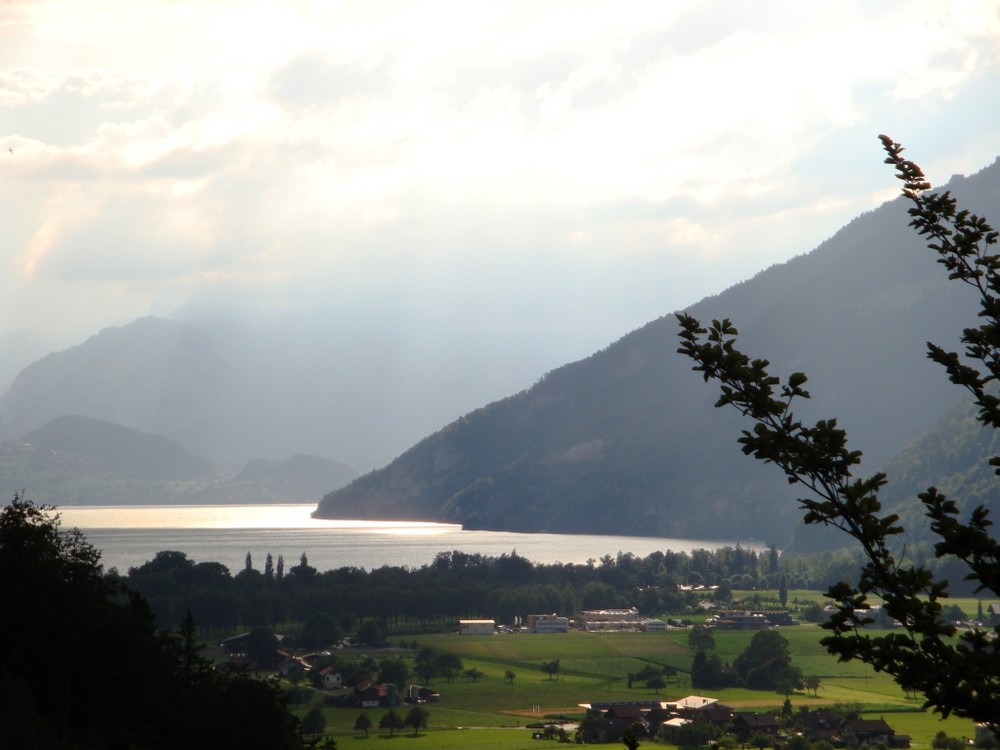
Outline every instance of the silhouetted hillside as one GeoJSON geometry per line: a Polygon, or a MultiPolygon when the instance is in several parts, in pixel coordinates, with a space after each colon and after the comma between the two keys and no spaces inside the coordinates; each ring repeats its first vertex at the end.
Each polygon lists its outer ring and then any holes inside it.
{"type": "Polygon", "coordinates": [[[323,493],[325,488],[344,486],[357,476],[356,472],[348,466],[317,456],[299,454],[282,461],[266,458],[255,459],[249,462],[232,478],[217,482],[203,492],[204,498],[213,502],[227,503],[284,502],[295,499],[301,502],[307,502],[323,493]]]}
{"type": "Polygon", "coordinates": [[[78,462],[88,465],[92,472],[132,479],[155,479],[159,480],[209,478],[212,474],[212,465],[210,461],[192,454],[176,443],[160,436],[143,433],[102,420],[76,416],[62,416],[51,420],[44,428],[27,433],[20,443],[31,448],[37,458],[43,456],[61,456],[68,462],[78,462]]]}
{"type": "Polygon", "coordinates": [[[351,468],[319,457],[298,455],[283,461],[255,459],[237,473],[225,465],[216,465],[201,456],[194,455],[173,441],[102,420],[78,416],[61,416],[17,440],[0,444],[0,494],[8,498],[26,488],[31,496],[50,504],[97,504],[108,505],[170,503],[259,503],[308,502],[333,486],[342,486],[356,476],[351,468]]]}
{"type": "MultiPolygon", "coordinates": [[[[554,370],[530,389],[468,414],[413,447],[391,464],[323,497],[316,514],[323,517],[408,517],[459,521],[468,526],[504,529],[656,534],[710,538],[759,538],[784,544],[801,522],[793,492],[778,472],[742,456],[736,442],[743,425],[735,414],[711,408],[717,395],[676,352],[676,321],[668,315],[641,328],[585,360],[554,370]]],[[[925,356],[926,340],[952,346],[964,325],[975,318],[975,300],[959,285],[948,283],[934,256],[909,229],[905,203],[897,199],[853,221],[817,249],[695,305],[688,311],[703,319],[730,317],[742,332],[742,349],[770,360],[779,372],[806,371],[814,398],[802,414],[807,418],[836,417],[866,456],[866,470],[876,470],[955,407],[961,394],[925,356]]],[[[1000,216],[1000,161],[971,178],[955,178],[949,186],[967,209],[1000,216]]]]}

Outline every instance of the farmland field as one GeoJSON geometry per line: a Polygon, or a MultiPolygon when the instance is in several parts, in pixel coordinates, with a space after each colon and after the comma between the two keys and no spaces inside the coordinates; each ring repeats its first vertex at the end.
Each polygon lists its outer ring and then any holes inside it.
{"type": "MultiPolygon", "coordinates": [[[[373,725],[367,738],[352,728],[360,709],[324,708],[328,734],[337,738],[339,748],[382,746],[388,740],[397,748],[459,747],[504,750],[519,748],[542,748],[559,743],[532,739],[524,724],[548,717],[565,716],[569,722],[580,718],[585,710],[578,704],[595,701],[667,700],[705,692],[728,705],[749,710],[779,709],[785,695],[737,688],[710,691],[692,691],[687,673],[692,656],[687,644],[687,630],[673,627],[664,633],[571,633],[542,635],[516,634],[480,636],[441,634],[420,636],[417,643],[461,656],[465,668],[478,668],[484,675],[475,682],[458,676],[451,683],[436,677],[430,685],[441,694],[440,702],[428,704],[429,724],[415,739],[407,728],[390,738],[376,728],[386,709],[368,709],[373,725]],[[641,670],[646,664],[675,667],[679,673],[660,691],[649,690],[637,682],[629,689],[627,675],[641,670]],[[559,659],[560,673],[551,677],[539,669],[543,662],[559,659]],[[508,670],[516,674],[512,682],[504,678],[508,670]]],[[[934,734],[942,729],[952,736],[973,737],[973,722],[952,718],[942,722],[938,716],[920,711],[921,701],[905,695],[889,677],[857,662],[839,663],[818,644],[824,632],[814,624],[781,628],[782,635],[789,641],[794,663],[807,676],[816,676],[821,682],[815,693],[800,691],[789,697],[793,707],[858,703],[869,717],[883,716],[898,733],[912,736],[914,747],[929,747],[934,734]]],[[[732,661],[748,643],[753,633],[745,631],[715,632],[716,652],[723,661],[732,661]]],[[[394,652],[399,658],[409,658],[409,654],[394,652]]]]}

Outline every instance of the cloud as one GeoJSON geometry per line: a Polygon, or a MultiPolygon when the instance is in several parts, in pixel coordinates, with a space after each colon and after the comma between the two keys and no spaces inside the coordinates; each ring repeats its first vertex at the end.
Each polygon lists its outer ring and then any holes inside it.
{"type": "MultiPolygon", "coordinates": [[[[34,289],[86,284],[109,301],[89,321],[93,327],[199,295],[296,300],[336,293],[360,310],[392,299],[411,308],[466,306],[468,321],[554,330],[587,322],[601,339],[714,292],[813,245],[886,193],[875,134],[886,131],[909,144],[914,157],[936,170],[969,171],[987,164],[998,151],[996,87],[1000,78],[1000,21],[992,3],[775,4],[572,2],[528,6],[499,3],[387,3],[310,8],[293,4],[210,2],[80,6],[53,1],[18,7],[16,23],[0,24],[0,154],[6,153],[0,198],[17,213],[0,231],[6,275],[0,290],[11,307],[34,289]]],[[[5,310],[11,320],[56,332],[66,323],[31,306],[5,310]]]]}

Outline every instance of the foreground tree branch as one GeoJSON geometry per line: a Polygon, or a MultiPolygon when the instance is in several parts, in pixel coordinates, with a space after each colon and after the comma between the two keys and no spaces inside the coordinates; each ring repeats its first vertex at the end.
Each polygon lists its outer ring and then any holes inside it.
{"type": "MultiPolygon", "coordinates": [[[[996,643],[1000,628],[971,630],[959,634],[942,616],[942,600],[948,597],[948,580],[937,580],[929,569],[896,558],[893,543],[902,531],[897,514],[884,514],[877,494],[887,481],[884,473],[856,479],[861,452],[848,450],[846,434],[833,418],[806,425],[794,416],[795,400],[810,398],[805,374],[793,373],[784,380],[770,373],[767,359],[753,359],[736,348],[738,331],[729,320],[714,321],[707,328],[688,314],[679,314],[680,353],[694,360],[694,370],[719,383],[721,394],[715,406],[733,406],[753,423],[739,438],[744,453],[779,467],[791,483],[806,486],[811,496],[800,499],[805,523],[836,527],[859,542],[866,558],[856,586],[841,582],[826,593],[835,602],[836,614],[823,626],[832,632],[821,643],[842,661],[857,659],[892,675],[904,690],[923,692],[926,708],[979,721],[1000,732],[1000,655],[996,643]],[[863,633],[873,597],[880,598],[887,613],[902,624],[903,631],[876,636],[863,633]]],[[[903,148],[887,136],[880,136],[887,159],[903,182],[902,194],[910,201],[911,226],[926,239],[951,279],[967,283],[980,298],[980,325],[963,330],[964,357],[928,343],[928,356],[943,366],[952,382],[969,390],[979,407],[978,420],[994,428],[1000,427],[1000,399],[995,394],[1000,371],[1000,257],[991,251],[999,236],[984,219],[960,209],[949,192],[933,193],[918,165],[902,158],[903,148]]],[[[962,522],[957,504],[932,487],[919,495],[936,537],[935,556],[956,556],[970,567],[968,578],[995,596],[1000,595],[1000,550],[991,535],[988,511],[980,505],[962,522]]],[[[989,460],[1000,475],[1000,456],[989,460]]]]}

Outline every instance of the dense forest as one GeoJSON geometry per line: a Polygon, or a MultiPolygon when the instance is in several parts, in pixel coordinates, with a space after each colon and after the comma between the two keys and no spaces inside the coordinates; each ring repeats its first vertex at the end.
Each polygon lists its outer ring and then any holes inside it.
{"type": "Polygon", "coordinates": [[[303,747],[298,721],[291,712],[284,694],[273,684],[239,672],[217,670],[201,655],[190,616],[176,632],[165,631],[155,621],[142,597],[100,569],[99,554],[77,530],[62,531],[52,509],[15,499],[0,511],[0,597],[6,612],[0,620],[0,745],[6,748],[60,748],[67,750],[98,748],[234,748],[263,747],[292,750],[303,747]]]}

